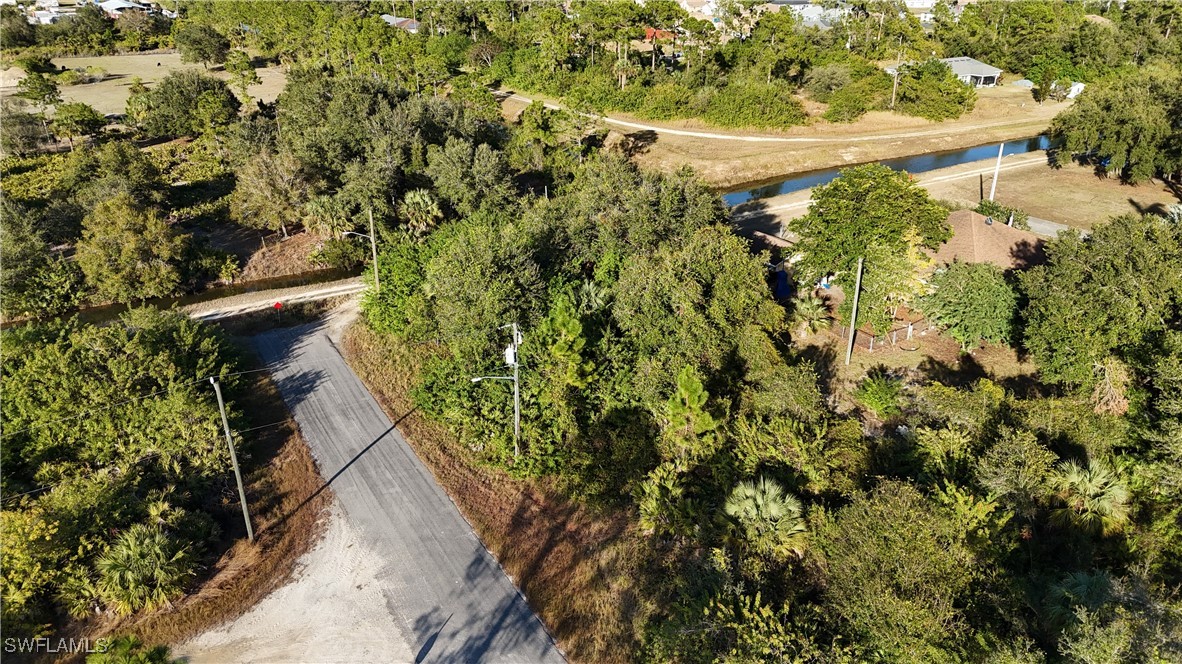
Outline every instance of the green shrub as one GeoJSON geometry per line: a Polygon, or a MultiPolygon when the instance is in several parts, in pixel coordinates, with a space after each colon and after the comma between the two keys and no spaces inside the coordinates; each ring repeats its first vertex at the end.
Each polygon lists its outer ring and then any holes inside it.
{"type": "Polygon", "coordinates": [[[357,267],[365,261],[367,253],[364,246],[351,240],[334,238],[327,240],[309,256],[309,260],[315,264],[325,267],[344,269],[351,269],[357,267]]]}
{"type": "Polygon", "coordinates": [[[71,69],[72,70],[66,70],[56,75],[55,79],[58,84],[68,86],[78,85],[86,82],[82,74],[75,70],[71,69]]]}
{"type": "Polygon", "coordinates": [[[878,371],[860,382],[853,394],[858,403],[872,412],[876,417],[884,419],[901,413],[900,402],[902,395],[902,384],[900,380],[878,371]]]}
{"type": "Polygon", "coordinates": [[[751,81],[733,81],[711,98],[703,119],[718,126],[740,128],[784,128],[805,123],[806,114],[800,101],[794,97],[792,88],[786,83],[775,81],[769,84],[751,81]]]}
{"type": "Polygon", "coordinates": [[[649,89],[640,112],[643,117],[655,120],[668,120],[687,116],[691,114],[690,109],[694,96],[694,92],[688,88],[675,83],[663,83],[649,89]]]}
{"type": "Polygon", "coordinates": [[[899,71],[896,110],[901,113],[937,121],[959,117],[973,109],[976,99],[975,90],[958,79],[947,64],[933,59],[918,65],[901,65],[899,71]]]}
{"type": "Polygon", "coordinates": [[[992,218],[996,221],[1006,224],[1013,213],[1013,227],[1023,230],[1030,231],[1029,214],[1019,209],[1002,205],[994,201],[986,200],[982,200],[974,210],[978,213],[992,218]]]}
{"type": "Polygon", "coordinates": [[[164,605],[182,594],[184,586],[193,574],[193,566],[186,549],[178,546],[176,542],[158,526],[135,524],[121,535],[108,551],[95,562],[99,577],[97,585],[98,593],[106,605],[120,615],[126,615],[144,608],[151,609],[164,605]]]}
{"type": "Polygon", "coordinates": [[[851,81],[851,74],[849,66],[839,63],[830,63],[810,69],[805,78],[805,86],[809,94],[814,100],[824,103],[829,101],[831,96],[837,91],[848,86],[851,81]]]}
{"type": "Polygon", "coordinates": [[[841,88],[829,96],[829,107],[823,115],[824,119],[833,122],[854,122],[868,111],[880,106],[889,92],[891,85],[889,77],[881,72],[876,72],[841,88]]]}

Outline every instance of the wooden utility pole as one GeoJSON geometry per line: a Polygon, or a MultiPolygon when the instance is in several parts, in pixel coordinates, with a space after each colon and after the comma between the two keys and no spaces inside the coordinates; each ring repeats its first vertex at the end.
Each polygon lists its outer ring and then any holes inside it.
{"type": "Polygon", "coordinates": [[[863,258],[859,257],[858,261],[856,283],[852,308],[849,339],[847,345],[847,351],[845,361],[846,367],[850,364],[857,327],[857,315],[860,291],[863,269],[863,258]]]}
{"type": "Polygon", "coordinates": [[[216,377],[210,377],[210,381],[214,388],[222,420],[226,440],[228,444],[234,473],[236,478],[238,491],[244,520],[249,541],[253,543],[253,530],[250,518],[244,487],[227,417],[222,394],[216,377]]]}
{"type": "Polygon", "coordinates": [[[375,286],[375,294],[380,293],[379,269],[377,248],[376,247],[376,236],[372,212],[372,207],[368,211],[369,228],[370,232],[369,236],[373,260],[373,266],[375,286]]]}

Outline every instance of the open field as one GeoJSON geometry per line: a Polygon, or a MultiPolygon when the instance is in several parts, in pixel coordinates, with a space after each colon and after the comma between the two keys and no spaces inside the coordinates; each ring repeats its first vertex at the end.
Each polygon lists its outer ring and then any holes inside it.
{"type": "MultiPolygon", "coordinates": [[[[1021,209],[1034,217],[1058,222],[1086,230],[1114,216],[1129,213],[1163,213],[1169,205],[1182,202],[1182,190],[1157,180],[1134,186],[1121,184],[1118,180],[1098,178],[1092,168],[1073,163],[1058,169],[1041,164],[1001,173],[995,200],[1004,205],[1021,209]]],[[[973,206],[980,200],[978,180],[970,177],[946,180],[925,185],[933,197],[973,206]]],[[[987,175],[983,179],[986,196],[991,183],[991,176],[987,175]]]]}
{"type": "MultiPolygon", "coordinates": [[[[1039,154],[1009,156],[1004,158],[995,198],[1001,204],[1024,210],[1033,217],[1085,230],[1113,216],[1128,213],[1161,213],[1170,205],[1182,202],[1182,192],[1158,180],[1136,186],[1124,185],[1117,180],[1097,178],[1090,167],[1073,164],[1055,169],[1039,154]]],[[[989,159],[926,172],[916,177],[934,198],[973,207],[990,191],[995,160],[989,159]]],[[[787,222],[806,213],[812,191],[805,190],[742,204],[735,209],[742,225],[778,236],[785,235],[787,222]]]]}
{"type": "MultiPolygon", "coordinates": [[[[66,101],[87,103],[105,114],[120,114],[124,112],[132,79],[138,76],[149,86],[174,71],[185,70],[206,71],[200,64],[182,63],[179,53],[142,53],[122,55],[87,57],[59,57],[51,59],[54,65],[71,69],[93,66],[105,69],[110,78],[98,83],[61,87],[61,94],[66,101]]],[[[285,84],[285,74],[279,66],[256,69],[262,83],[250,87],[247,92],[254,98],[268,103],[275,100],[285,84]]],[[[14,85],[21,75],[17,69],[9,69],[3,73],[3,85],[14,85]]],[[[209,75],[228,80],[228,74],[218,67],[207,71],[209,75]]],[[[15,91],[12,87],[4,87],[0,92],[0,96],[6,96],[15,91]]]]}

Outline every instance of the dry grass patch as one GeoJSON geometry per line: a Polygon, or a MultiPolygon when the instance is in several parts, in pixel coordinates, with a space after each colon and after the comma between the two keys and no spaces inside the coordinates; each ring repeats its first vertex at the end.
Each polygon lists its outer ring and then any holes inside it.
{"type": "MultiPolygon", "coordinates": [[[[445,428],[414,410],[398,427],[487,547],[518,586],[572,661],[629,662],[638,645],[635,627],[641,625],[649,605],[641,599],[637,584],[644,561],[644,543],[636,531],[630,513],[619,509],[599,509],[568,499],[547,482],[515,480],[499,469],[473,465],[467,452],[445,428]]],[[[354,324],[346,334],[342,346],[344,356],[388,414],[412,411],[411,393],[426,349],[409,347],[391,337],[377,335],[362,324],[354,324]]]]}

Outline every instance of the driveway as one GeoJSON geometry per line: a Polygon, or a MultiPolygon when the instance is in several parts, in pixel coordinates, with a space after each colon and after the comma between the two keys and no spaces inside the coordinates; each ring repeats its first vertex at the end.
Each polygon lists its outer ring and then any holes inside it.
{"type": "Polygon", "coordinates": [[[362,547],[378,559],[375,585],[415,662],[475,662],[538,663],[561,662],[565,660],[532,610],[395,427],[341,357],[321,322],[302,326],[270,331],[254,338],[255,347],[272,374],[303,435],[362,547]]]}

